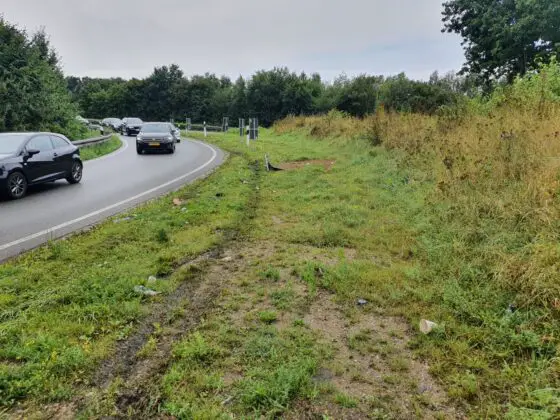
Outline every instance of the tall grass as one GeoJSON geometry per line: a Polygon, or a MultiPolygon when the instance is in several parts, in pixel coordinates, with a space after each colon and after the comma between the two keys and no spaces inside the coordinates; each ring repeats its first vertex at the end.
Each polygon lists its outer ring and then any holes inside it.
{"type": "Polygon", "coordinates": [[[504,229],[525,233],[524,250],[514,255],[494,255],[496,266],[493,272],[493,280],[518,293],[523,304],[550,307],[560,298],[560,284],[556,276],[556,264],[560,262],[560,250],[557,246],[556,224],[560,213],[559,189],[560,149],[560,65],[555,63],[542,68],[540,73],[519,79],[512,85],[498,89],[490,98],[479,98],[458,109],[443,108],[436,116],[385,113],[381,108],[376,114],[363,119],[356,119],[335,111],[323,116],[301,117],[290,117],[276,124],[275,129],[279,134],[303,129],[309,136],[319,139],[340,139],[365,138],[372,144],[405,152],[402,164],[423,167],[429,179],[435,183],[434,199],[453,201],[455,217],[463,220],[465,229],[476,229],[482,219],[490,217],[504,229]]]}
{"type": "Polygon", "coordinates": [[[416,176],[411,181],[432,187],[422,209],[410,224],[417,233],[415,258],[419,264],[416,271],[408,273],[409,289],[399,304],[413,320],[423,315],[445,323],[445,331],[436,336],[420,338],[416,344],[420,353],[430,359],[433,372],[447,384],[450,396],[462,402],[475,405],[481,417],[500,417],[507,413],[512,418],[553,418],[560,408],[560,283],[558,274],[560,262],[560,65],[553,63],[536,74],[529,75],[497,90],[491,97],[472,100],[457,108],[443,108],[435,116],[384,113],[381,108],[375,115],[362,119],[355,119],[337,112],[315,117],[291,117],[275,125],[276,133],[302,132],[315,141],[346,142],[357,139],[391,150],[403,169],[415,170],[416,176]]]}

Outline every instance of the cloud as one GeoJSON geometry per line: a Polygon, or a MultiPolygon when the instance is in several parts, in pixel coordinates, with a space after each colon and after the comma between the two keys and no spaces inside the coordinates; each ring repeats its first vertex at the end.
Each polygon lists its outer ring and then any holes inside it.
{"type": "Polygon", "coordinates": [[[203,1],[165,0],[82,0],[78,2],[63,0],[4,0],[2,9],[6,19],[32,30],[44,26],[61,57],[67,74],[96,76],[145,77],[156,66],[178,63],[187,75],[209,72],[235,77],[240,74],[249,75],[257,70],[286,65],[296,71],[318,72],[329,78],[341,72],[387,74],[402,70],[419,77],[426,77],[434,69],[448,70],[459,68],[463,59],[459,38],[441,33],[441,0],[285,0],[281,2],[249,0],[207,0],[203,1]]]}

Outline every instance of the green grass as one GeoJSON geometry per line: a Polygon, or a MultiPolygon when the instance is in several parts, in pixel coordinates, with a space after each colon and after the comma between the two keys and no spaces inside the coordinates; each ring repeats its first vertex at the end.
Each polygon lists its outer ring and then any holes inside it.
{"type": "MultiPolygon", "coordinates": [[[[246,166],[244,159],[233,156],[218,173],[205,182],[199,182],[172,195],[152,202],[129,213],[129,219],[119,216],[88,232],[63,241],[58,241],[24,255],[0,266],[0,406],[9,407],[23,400],[30,404],[67,400],[73,396],[78,386],[87,382],[97,363],[110,354],[116,341],[127,336],[135,322],[142,319],[149,311],[149,300],[135,293],[134,286],[145,285],[164,294],[159,299],[173,291],[181,282],[190,280],[175,269],[187,258],[196,256],[223,243],[225,239],[224,232],[242,231],[247,210],[251,205],[255,172],[246,166]],[[186,213],[172,203],[174,196],[188,201],[186,213]],[[171,276],[153,285],[145,283],[150,275],[171,276]],[[216,192],[225,192],[226,200],[216,200],[216,192]],[[239,182],[241,176],[247,183],[239,182]]],[[[146,348],[146,355],[153,351],[153,345],[146,348]]]]}
{"type": "Polygon", "coordinates": [[[118,136],[114,135],[108,140],[102,143],[84,147],[80,149],[80,154],[83,161],[91,160],[111,153],[117,150],[122,147],[122,143],[118,136]]]}
{"type": "MultiPolygon", "coordinates": [[[[302,261],[295,257],[279,257],[276,265],[283,264],[293,268],[312,291],[322,288],[335,294],[340,304],[353,311],[356,299],[363,298],[388,314],[403,315],[415,326],[421,318],[433,319],[441,326],[430,336],[417,335],[411,345],[418,355],[430,363],[432,372],[443,382],[452,400],[473,416],[498,418],[515,413],[550,419],[560,408],[560,365],[558,361],[560,329],[558,308],[543,306],[538,297],[527,302],[523,291],[499,280],[512,274],[503,272],[510,258],[533,254],[541,242],[539,266],[557,267],[557,252],[549,249],[547,238],[558,238],[558,224],[553,222],[546,237],[539,233],[538,220],[520,215],[513,221],[484,204],[469,185],[463,185],[450,200],[437,193],[435,179],[425,161],[412,159],[403,152],[370,147],[362,140],[340,139],[320,140],[307,137],[304,130],[279,136],[264,131],[261,140],[248,148],[236,135],[212,135],[208,138],[225,148],[246,154],[251,159],[261,159],[266,151],[273,163],[309,159],[336,159],[336,164],[329,173],[316,165],[293,171],[270,173],[262,179],[259,208],[252,233],[254,240],[274,238],[275,242],[311,247],[329,253],[337,249],[354,249],[356,255],[349,261],[341,250],[335,264],[325,264],[320,261],[302,261]],[[518,307],[511,315],[506,309],[513,303],[518,307]],[[272,215],[286,222],[278,225],[271,220],[272,215]]],[[[518,193],[519,185],[512,183],[493,193],[509,204],[518,193]]],[[[550,274],[542,273],[544,292],[550,294],[550,274]]],[[[391,367],[397,372],[408,368],[402,361],[393,361],[391,367]]],[[[274,277],[269,268],[261,273],[261,279],[270,281],[274,277]]],[[[520,266],[522,276],[530,275],[531,266],[520,266]]]]}
{"type": "Polygon", "coordinates": [[[164,398],[164,412],[179,418],[229,418],[228,412],[242,416],[259,414],[269,418],[280,414],[286,410],[294,399],[313,394],[313,387],[310,379],[318,363],[319,355],[311,335],[302,327],[292,327],[284,331],[278,331],[274,326],[261,326],[254,329],[235,329],[222,319],[216,318],[203,325],[200,331],[176,345],[174,352],[175,361],[164,377],[162,383],[162,390],[164,398]],[[225,372],[232,369],[242,372],[242,379],[229,386],[224,383],[223,376],[225,372]]]}
{"type": "MultiPolygon", "coordinates": [[[[373,311],[407,318],[414,329],[422,317],[438,322],[439,328],[428,336],[414,334],[410,347],[426,360],[454,403],[474,418],[553,418],[560,408],[559,311],[526,301],[510,314],[507,306],[517,303],[515,289],[494,281],[502,274],[509,256],[522,254],[545,239],[530,228],[535,221],[521,213],[515,222],[475,204],[468,186],[453,200],[436,193],[435,178],[425,165],[398,151],[372,147],[362,139],[309,139],[304,132],[279,135],[263,129],[261,140],[248,147],[234,134],[212,134],[207,138],[232,154],[229,162],[208,180],[178,193],[187,203],[188,212],[180,212],[167,196],[135,211],[129,222],[109,223],[87,234],[52,244],[0,267],[0,403],[8,407],[23,399],[38,403],[70,399],[79,383],[90,376],[97,362],[108,356],[116,340],[130,333],[131,327],[150,310],[147,301],[131,292],[135,285],[144,284],[149,275],[169,276],[169,282],[157,283],[158,292],[170,293],[183,279],[175,269],[185,259],[221,244],[231,231],[242,231],[244,242],[258,249],[269,247],[267,255],[245,257],[248,268],[236,288],[226,287],[210,316],[174,346],[172,363],[158,383],[163,412],[181,418],[274,417],[290,411],[301,400],[317,405],[321,394],[312,377],[329,355],[303,319],[311,303],[325,293],[331,294],[349,322],[373,311]],[[312,159],[337,160],[331,171],[312,164],[293,171],[261,172],[265,152],[274,163],[312,159]],[[356,307],[357,298],[370,302],[362,309],[356,307]],[[306,296],[297,295],[303,285],[306,296]],[[247,316],[234,317],[244,310],[247,316]]],[[[391,371],[381,377],[388,390],[411,374],[407,355],[394,356],[391,343],[371,340],[367,329],[350,336],[348,347],[361,354],[386,358],[391,371]]],[[[360,407],[361,399],[335,392],[335,401],[342,408],[360,407]]],[[[549,276],[556,272],[555,253],[545,249],[541,258],[550,266],[549,276]]],[[[143,348],[140,356],[150,356],[158,344],[156,337],[143,348]]],[[[550,222],[551,238],[557,238],[558,223],[550,222]]],[[[512,184],[498,194],[512,194],[512,184]]]]}

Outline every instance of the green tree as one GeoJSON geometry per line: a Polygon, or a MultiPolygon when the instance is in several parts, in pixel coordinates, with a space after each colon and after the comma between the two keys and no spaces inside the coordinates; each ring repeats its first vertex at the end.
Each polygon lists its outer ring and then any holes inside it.
{"type": "Polygon", "coordinates": [[[336,106],[339,110],[358,117],[362,117],[368,114],[374,113],[376,108],[380,87],[383,81],[383,77],[371,76],[363,74],[351,80],[341,80],[342,86],[336,106]]]}
{"type": "Polygon", "coordinates": [[[537,68],[539,60],[549,61],[550,57],[560,52],[560,1],[552,0],[451,0],[443,3],[443,14],[444,32],[456,33],[463,37],[466,61],[462,72],[478,75],[488,84],[493,80],[505,77],[511,82],[515,76],[537,68]]]}
{"type": "Polygon", "coordinates": [[[453,91],[450,87],[438,81],[435,81],[433,77],[431,82],[421,82],[408,79],[404,73],[397,76],[388,78],[382,86],[380,93],[380,101],[387,110],[398,112],[411,112],[433,114],[442,106],[452,106],[457,104],[461,99],[463,95],[453,91]]]}
{"type": "Polygon", "coordinates": [[[41,31],[30,37],[26,32],[0,18],[0,131],[39,130],[50,130],[64,133],[74,138],[79,137],[84,134],[84,130],[76,121],[77,110],[72,102],[62,72],[59,67],[56,52],[51,48],[47,35],[41,31]]]}

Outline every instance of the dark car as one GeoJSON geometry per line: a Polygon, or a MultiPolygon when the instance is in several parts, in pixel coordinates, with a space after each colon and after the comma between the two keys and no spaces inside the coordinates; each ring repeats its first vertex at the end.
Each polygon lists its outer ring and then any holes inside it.
{"type": "Polygon", "coordinates": [[[127,117],[129,118],[123,118],[122,122],[121,131],[123,135],[131,136],[131,135],[139,133],[143,124],[142,120],[138,118],[133,118],[127,117]]]}
{"type": "Polygon", "coordinates": [[[177,143],[180,143],[181,141],[181,132],[174,124],[170,123],[171,131],[177,143]]]}
{"type": "Polygon", "coordinates": [[[83,167],[78,147],[74,146],[64,135],[52,133],[0,133],[0,190],[14,200],[25,196],[28,186],[53,181],[60,179],[65,179],[71,184],[79,183],[82,179],[83,167]]]}
{"type": "Polygon", "coordinates": [[[137,137],[136,143],[137,147],[137,153],[141,154],[145,151],[151,150],[156,151],[166,151],[174,154],[176,145],[176,133],[174,132],[172,124],[163,122],[163,123],[144,123],[137,137]]]}
{"type": "Polygon", "coordinates": [[[118,118],[106,118],[101,121],[103,126],[109,127],[113,129],[115,131],[121,131],[121,128],[123,124],[122,120],[118,118]]]}

